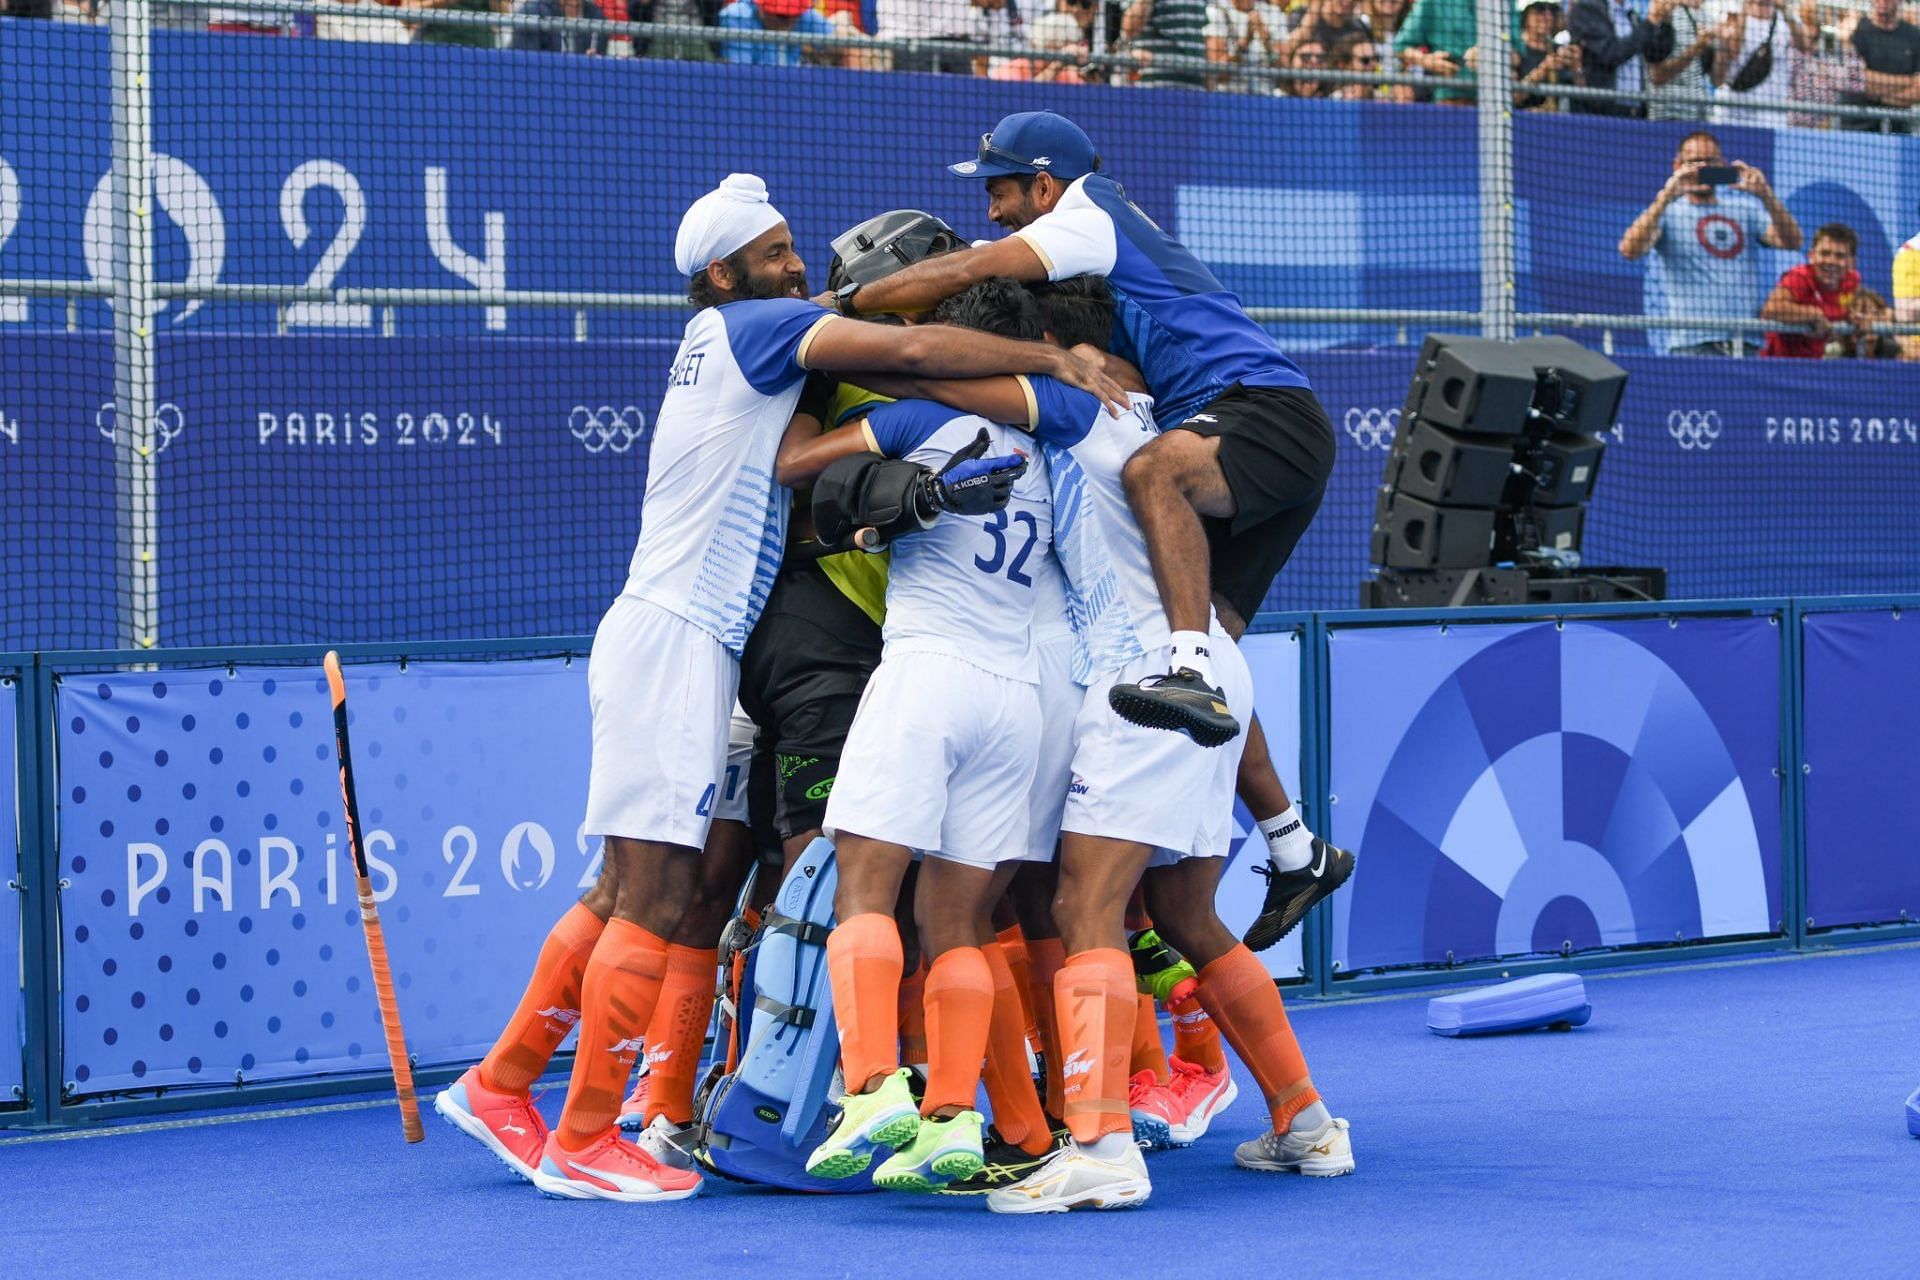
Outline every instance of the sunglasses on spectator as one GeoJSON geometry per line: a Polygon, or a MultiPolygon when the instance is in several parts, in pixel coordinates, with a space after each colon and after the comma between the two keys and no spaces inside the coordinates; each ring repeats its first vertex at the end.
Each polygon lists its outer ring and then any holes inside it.
{"type": "Polygon", "coordinates": [[[1021,156],[994,145],[991,140],[991,133],[986,133],[981,136],[978,152],[978,160],[984,164],[994,160],[1030,169],[1034,166],[1031,157],[1021,156]]]}
{"type": "Polygon", "coordinates": [[[1353,65],[1360,67],[1376,67],[1381,64],[1377,55],[1364,55],[1351,58],[1353,65]]]}

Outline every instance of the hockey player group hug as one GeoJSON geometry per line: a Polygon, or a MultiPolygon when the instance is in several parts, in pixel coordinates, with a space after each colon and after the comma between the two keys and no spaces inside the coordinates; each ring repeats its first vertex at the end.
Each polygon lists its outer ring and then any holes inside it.
{"type": "Polygon", "coordinates": [[[489,1055],[435,1100],[438,1111],[550,1196],[652,1202],[696,1195],[703,1180],[694,1080],[725,956],[715,947],[755,859],[750,819],[776,830],[786,866],[834,873],[830,920],[755,912],[761,927],[823,952],[831,1012],[761,1004],[782,1031],[838,1031],[838,1104],[795,1156],[797,1178],[982,1197],[994,1213],[1137,1206],[1152,1192],[1142,1148],[1191,1143],[1237,1094],[1220,1041],[1230,1043],[1266,1102],[1268,1126],[1234,1151],[1242,1168],[1326,1176],[1353,1170],[1347,1125],[1321,1101],[1271,977],[1253,950],[1273,944],[1352,872],[1353,857],[1310,834],[1273,771],[1238,638],[1316,511],[1333,461],[1333,432],[1305,377],[1199,261],[1128,199],[1077,125],[1048,111],[1007,116],[952,173],[981,184],[1004,238],[971,248],[936,218],[906,210],[872,219],[838,239],[830,292],[812,298],[792,234],[759,178],[735,173],[686,211],[674,250],[694,306],[655,425],[639,539],[625,588],[598,627],[588,674],[594,732],[586,830],[605,842],[601,879],[549,934],[518,1008],[489,1055]],[[1269,858],[1266,906],[1243,943],[1214,912],[1238,795],[1256,818],[1269,858]],[[550,1132],[529,1092],[576,1023],[579,1036],[564,1108],[550,1132]],[[1154,997],[1173,1013],[1174,1054],[1161,1043],[1154,997]],[[643,1044],[648,1065],[634,1100],[626,1089],[643,1044]]]}

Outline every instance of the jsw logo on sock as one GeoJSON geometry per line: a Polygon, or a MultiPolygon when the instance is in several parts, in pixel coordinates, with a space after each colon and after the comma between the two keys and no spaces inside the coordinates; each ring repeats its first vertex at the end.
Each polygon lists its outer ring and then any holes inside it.
{"type": "Polygon", "coordinates": [[[668,1061],[673,1055],[673,1051],[669,1049],[657,1049],[645,1053],[644,1062],[649,1068],[668,1061]]]}
{"type": "Polygon", "coordinates": [[[570,1026],[578,1022],[581,1015],[579,1010],[567,1008],[549,1007],[538,1011],[537,1016],[553,1019],[563,1024],[570,1026]]]}
{"type": "Polygon", "coordinates": [[[638,1053],[644,1048],[644,1037],[634,1037],[616,1042],[608,1051],[615,1054],[638,1053]]]}
{"type": "Polygon", "coordinates": [[[1062,1065],[1063,1081],[1077,1078],[1091,1072],[1093,1065],[1089,1059],[1085,1050],[1077,1050],[1066,1058],[1062,1065]]]}

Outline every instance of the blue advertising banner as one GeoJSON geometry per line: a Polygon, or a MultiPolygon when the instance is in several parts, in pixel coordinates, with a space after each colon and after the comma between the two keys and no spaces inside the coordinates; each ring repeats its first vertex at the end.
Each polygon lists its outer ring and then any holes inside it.
{"type": "MultiPolygon", "coordinates": [[[[671,341],[178,335],[160,344],[161,643],[350,642],[589,632],[620,587],[637,530],[652,421],[673,349],[671,341]]],[[[1882,362],[1720,361],[1703,381],[1697,360],[1623,355],[1630,379],[1619,425],[1609,438],[1586,534],[1588,563],[1665,566],[1673,598],[1876,592],[1920,588],[1920,564],[1895,513],[1920,487],[1920,411],[1907,389],[1913,375],[1882,362]]],[[[13,417],[13,438],[0,437],[0,504],[27,514],[0,527],[0,572],[29,603],[0,615],[0,645],[113,645],[115,506],[105,334],[0,334],[0,414],[13,417]],[[69,382],[31,372],[71,365],[86,375],[69,382]]],[[[1414,355],[1405,352],[1309,352],[1300,357],[1337,427],[1336,465],[1320,512],[1265,602],[1269,609],[1349,607],[1368,572],[1368,529],[1414,355]]]]}
{"type": "MultiPolygon", "coordinates": [[[[68,887],[62,896],[64,1072],[83,1095],[188,1083],[217,1084],[386,1068],[339,803],[326,684],[313,669],[244,668],[69,676],[59,685],[60,845],[68,887]]],[[[478,1058],[512,1009],[545,932],[597,873],[598,848],[580,837],[589,735],[584,663],[558,660],[350,667],[347,674],[359,795],[372,874],[411,1050],[423,1065],[478,1058]]]]}
{"type": "MultiPolygon", "coordinates": [[[[25,1006],[21,938],[22,913],[26,900],[23,893],[8,891],[0,898],[0,1106],[19,1097],[24,1085],[25,1006]]],[[[22,794],[18,770],[16,725],[19,690],[14,675],[0,675],[0,874],[9,886],[19,880],[20,845],[17,818],[19,806],[35,802],[33,797],[22,794]]]]}
{"type": "Polygon", "coordinates": [[[1698,619],[1340,629],[1330,633],[1333,840],[1361,854],[1353,880],[1335,899],[1334,960],[1340,971],[1777,932],[1781,926],[1780,630],[1772,618],[1698,619]]]}
{"type": "MultiPolygon", "coordinates": [[[[1287,631],[1244,636],[1240,644],[1255,679],[1256,706],[1276,773],[1292,797],[1300,797],[1302,647],[1299,633],[1287,631]]],[[[1263,906],[1266,882],[1253,868],[1269,865],[1265,844],[1244,804],[1236,802],[1234,843],[1216,900],[1216,909],[1223,923],[1236,936],[1243,936],[1263,906]]],[[[1301,928],[1259,956],[1274,978],[1287,982],[1305,976],[1301,928]]]]}
{"type": "Polygon", "coordinates": [[[1920,793],[1907,783],[1920,750],[1920,622],[1897,609],[1809,614],[1804,617],[1803,731],[1807,906],[1810,927],[1819,928],[1910,920],[1920,916],[1920,859],[1908,835],[1920,821],[1920,793]]]}

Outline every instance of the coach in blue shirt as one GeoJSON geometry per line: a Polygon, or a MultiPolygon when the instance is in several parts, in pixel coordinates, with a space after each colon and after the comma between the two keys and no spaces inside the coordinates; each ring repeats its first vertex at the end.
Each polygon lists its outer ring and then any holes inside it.
{"type": "MultiPolygon", "coordinates": [[[[1103,275],[1114,298],[1115,354],[1138,368],[1153,395],[1160,436],[1133,456],[1124,473],[1127,497],[1145,537],[1173,639],[1168,675],[1114,688],[1110,699],[1117,713],[1137,723],[1180,731],[1211,747],[1230,741],[1240,730],[1212,676],[1208,633],[1211,602],[1228,634],[1238,638],[1318,509],[1334,459],[1333,429],[1306,378],[1197,257],[1166,233],[1105,174],[1089,136],[1065,117],[1045,111],[1010,114],[979,140],[977,156],[949,166],[954,176],[985,181],[991,220],[1013,233],[1000,241],[921,262],[872,285],[847,285],[829,300],[844,314],[919,313],[991,276],[1032,282],[1103,275]]],[[[1350,857],[1317,876],[1308,870],[1310,839],[1274,773],[1256,722],[1241,760],[1239,790],[1267,834],[1276,869],[1266,904],[1270,911],[1304,911],[1351,869],[1350,857]]]]}
{"type": "MultiPolygon", "coordinates": [[[[806,35],[832,36],[835,32],[825,18],[811,7],[810,0],[736,0],[720,12],[718,25],[725,29],[755,31],[790,32],[806,35]]],[[[801,66],[803,49],[800,45],[739,41],[723,41],[721,47],[724,60],[731,63],[759,65],[801,66]]]]}

